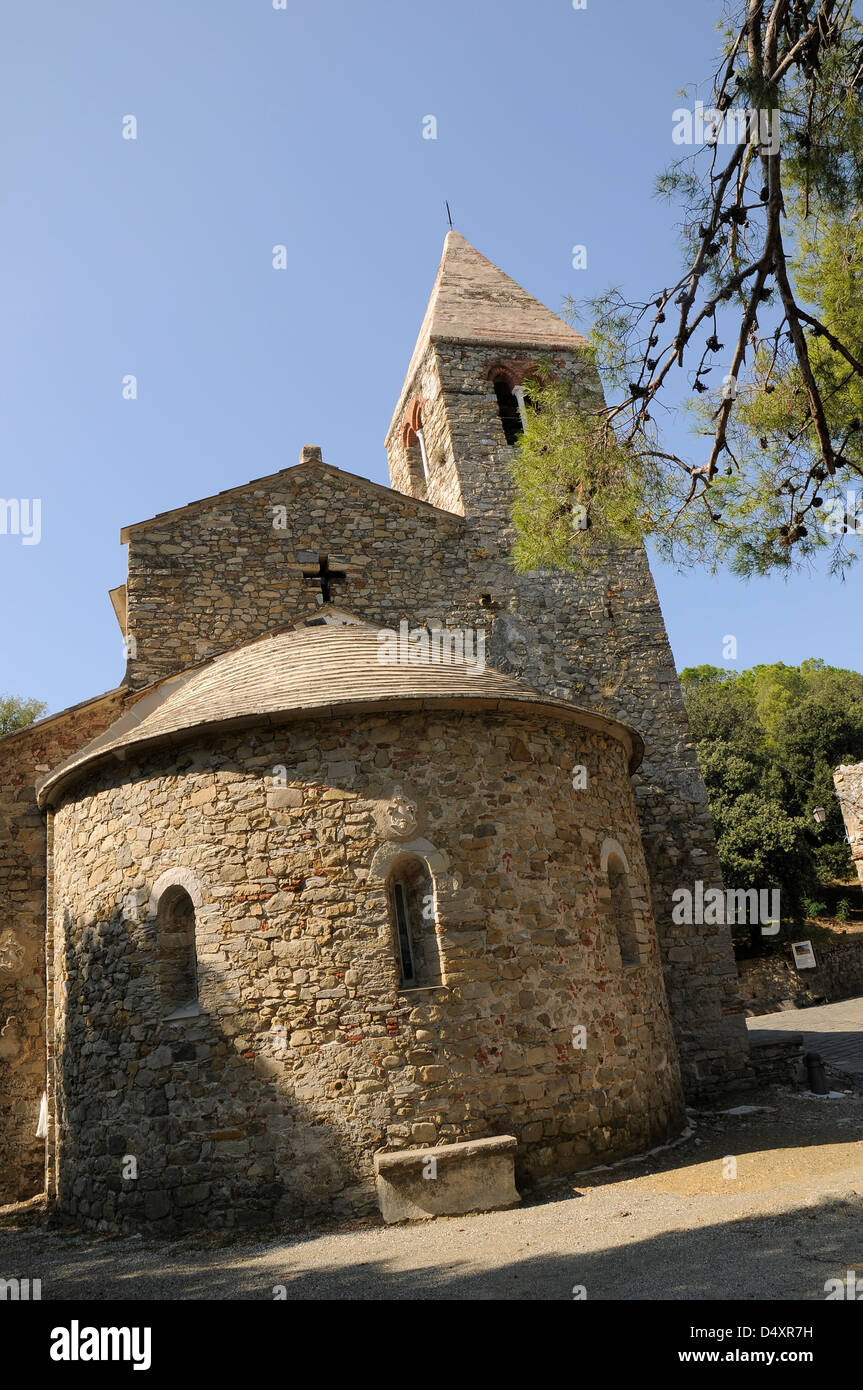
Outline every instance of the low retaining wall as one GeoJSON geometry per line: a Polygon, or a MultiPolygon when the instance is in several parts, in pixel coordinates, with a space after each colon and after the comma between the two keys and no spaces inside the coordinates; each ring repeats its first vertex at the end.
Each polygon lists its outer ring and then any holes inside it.
{"type": "MultiPolygon", "coordinates": [[[[750,1017],[779,1011],[784,1007],[801,1007],[821,999],[831,1002],[863,995],[863,936],[841,941],[831,947],[815,946],[816,968],[798,971],[794,965],[789,946],[787,954],[740,960],[737,966],[740,992],[746,1015],[750,1017]]],[[[805,929],[801,929],[801,939],[806,939],[805,929]]]]}
{"type": "Polygon", "coordinates": [[[803,1059],[803,1033],[775,1033],[765,1030],[760,1034],[756,1033],[750,1034],[750,1057],[758,1080],[763,1086],[786,1085],[800,1086],[805,1080],[805,1069],[803,1059]]]}

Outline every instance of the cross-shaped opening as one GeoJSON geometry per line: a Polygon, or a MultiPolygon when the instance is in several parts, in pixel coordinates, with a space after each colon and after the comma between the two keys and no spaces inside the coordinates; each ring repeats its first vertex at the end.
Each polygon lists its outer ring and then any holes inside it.
{"type": "Polygon", "coordinates": [[[330,569],[328,554],[321,554],[318,558],[317,566],[313,567],[307,563],[303,563],[304,584],[320,590],[323,604],[332,602],[332,592],[331,585],[333,581],[343,580],[347,577],[344,571],[330,569]]]}

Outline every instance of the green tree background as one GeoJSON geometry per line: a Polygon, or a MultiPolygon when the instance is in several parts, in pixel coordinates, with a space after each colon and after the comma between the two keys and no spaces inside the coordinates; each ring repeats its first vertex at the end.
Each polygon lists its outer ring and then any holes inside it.
{"type": "Polygon", "coordinates": [[[718,850],[726,887],[780,888],[782,895],[782,916],[802,916],[804,897],[817,896],[823,884],[856,879],[832,775],[835,766],[863,761],[863,675],[810,659],[797,667],[776,663],[738,672],[707,665],[682,670],[681,682],[717,834],[718,850]],[[824,807],[828,816],[820,831],[813,815],[814,807],[824,807]]]}

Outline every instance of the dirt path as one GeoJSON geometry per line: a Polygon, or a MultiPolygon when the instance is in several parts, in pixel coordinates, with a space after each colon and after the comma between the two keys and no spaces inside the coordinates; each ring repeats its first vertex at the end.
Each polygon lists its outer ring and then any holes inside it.
{"type": "Polygon", "coordinates": [[[588,1299],[824,1299],[824,1281],[863,1267],[863,1094],[818,1101],[781,1090],[766,1097],[767,1111],[695,1115],[692,1136],[661,1154],[555,1186],[517,1209],[394,1228],[370,1226],[278,1236],[264,1242],[226,1245],[206,1240],[159,1244],[140,1239],[98,1240],[46,1231],[19,1215],[0,1220],[0,1276],[42,1278],[42,1299],[273,1299],[276,1286],[283,1285],[288,1299],[573,1299],[573,1289],[583,1285],[588,1299]]]}

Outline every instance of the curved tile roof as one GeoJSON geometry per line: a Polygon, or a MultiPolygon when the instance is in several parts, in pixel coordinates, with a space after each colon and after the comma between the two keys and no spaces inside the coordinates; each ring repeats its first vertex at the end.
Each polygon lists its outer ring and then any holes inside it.
{"type": "Polygon", "coordinates": [[[50,804],[85,771],[113,757],[123,758],[157,745],[176,742],[203,728],[210,731],[311,717],[326,718],[345,713],[455,709],[509,710],[554,718],[611,734],[624,744],[632,771],[641,760],[644,745],[638,732],[626,724],[539,692],[517,679],[488,667],[481,671],[465,660],[436,664],[385,664],[378,629],[364,623],[340,627],[324,623],[294,628],[232,650],[150,688],[112,726],[47,775],[38,786],[40,805],[50,804]]]}

